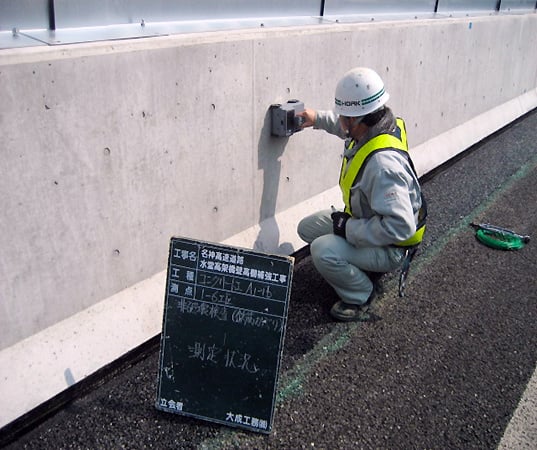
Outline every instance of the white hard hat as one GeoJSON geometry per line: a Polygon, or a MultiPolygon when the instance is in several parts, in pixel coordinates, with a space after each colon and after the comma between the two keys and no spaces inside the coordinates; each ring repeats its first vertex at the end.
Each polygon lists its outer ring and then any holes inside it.
{"type": "Polygon", "coordinates": [[[377,110],[385,104],[389,100],[389,95],[385,90],[384,84],[381,78],[374,70],[367,68],[359,67],[351,70],[345,74],[337,84],[335,95],[335,112],[339,115],[350,117],[357,117],[366,115],[377,110]]]}

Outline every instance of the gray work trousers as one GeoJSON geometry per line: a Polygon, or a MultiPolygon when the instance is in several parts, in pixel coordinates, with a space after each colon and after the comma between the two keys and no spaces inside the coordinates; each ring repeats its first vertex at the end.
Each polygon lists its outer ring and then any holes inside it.
{"type": "Polygon", "coordinates": [[[394,246],[374,247],[355,247],[343,238],[333,233],[333,227],[330,210],[323,210],[306,217],[300,221],[297,231],[302,240],[310,244],[312,260],[317,270],[323,277],[335,290],[337,294],[344,302],[352,304],[364,304],[368,299],[373,289],[373,284],[364,271],[377,272],[390,272],[401,266],[404,258],[405,250],[394,246]]]}

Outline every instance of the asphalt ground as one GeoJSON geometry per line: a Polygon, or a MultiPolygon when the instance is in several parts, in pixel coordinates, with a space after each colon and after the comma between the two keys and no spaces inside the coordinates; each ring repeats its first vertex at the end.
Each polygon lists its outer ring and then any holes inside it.
{"type": "MultiPolygon", "coordinates": [[[[537,110],[533,111],[421,180],[429,205],[428,231],[418,255],[412,264],[404,299],[397,296],[396,277],[384,276],[384,293],[371,307],[369,321],[346,324],[332,322],[328,309],[337,300],[334,291],[319,277],[307,256],[296,262],[273,427],[270,434],[254,433],[155,410],[159,347],[156,343],[84,395],[77,398],[5,447],[9,449],[129,449],[230,448],[285,449],[308,448],[343,449],[496,449],[537,365],[537,194],[537,110]],[[489,222],[532,236],[533,240],[519,251],[503,251],[490,248],[477,241],[469,222],[489,222]]],[[[507,448],[537,448],[535,409],[528,409],[529,424],[522,423],[522,432],[511,437],[507,448]]]]}

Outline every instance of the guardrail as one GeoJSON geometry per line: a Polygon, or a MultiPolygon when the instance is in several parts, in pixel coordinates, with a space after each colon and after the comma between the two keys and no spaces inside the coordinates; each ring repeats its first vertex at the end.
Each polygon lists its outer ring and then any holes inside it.
{"type": "Polygon", "coordinates": [[[6,0],[0,4],[0,49],[45,45],[61,45],[73,43],[152,37],[189,33],[243,29],[249,28],[299,26],[318,24],[351,23],[370,21],[401,20],[501,14],[526,13],[536,10],[537,4],[534,0],[474,0],[462,2],[457,0],[414,0],[410,2],[400,2],[389,0],[354,1],[350,0],[320,0],[316,1],[292,0],[274,0],[270,2],[245,0],[222,4],[220,0],[181,0],[149,3],[144,0],[124,2],[111,2],[107,0],[97,0],[89,3],[83,0],[6,0]]]}

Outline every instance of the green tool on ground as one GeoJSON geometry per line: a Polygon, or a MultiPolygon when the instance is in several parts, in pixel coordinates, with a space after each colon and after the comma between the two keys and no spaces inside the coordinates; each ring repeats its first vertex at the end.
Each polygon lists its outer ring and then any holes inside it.
{"type": "Polygon", "coordinates": [[[517,250],[522,248],[530,241],[530,237],[521,235],[511,230],[485,223],[478,224],[470,223],[470,224],[476,231],[476,237],[479,241],[488,246],[496,249],[507,250],[517,250]]]}

